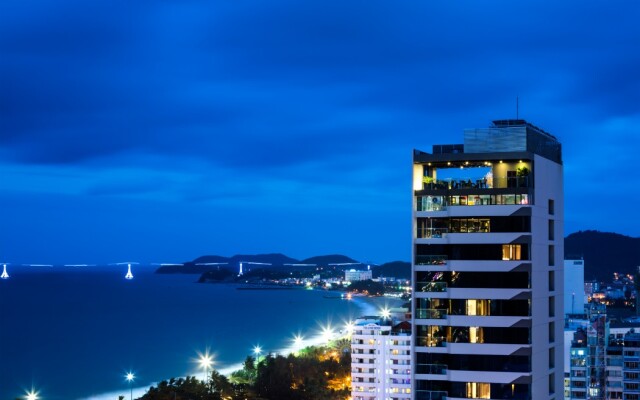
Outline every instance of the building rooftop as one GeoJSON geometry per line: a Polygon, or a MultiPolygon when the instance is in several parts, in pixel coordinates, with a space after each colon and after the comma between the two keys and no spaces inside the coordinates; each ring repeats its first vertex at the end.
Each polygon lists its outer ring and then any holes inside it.
{"type": "MultiPolygon", "coordinates": [[[[432,155],[466,155],[479,154],[486,155],[494,153],[498,154],[511,153],[533,153],[558,163],[562,163],[561,145],[556,137],[523,119],[507,119],[503,120],[494,120],[490,126],[486,128],[464,129],[464,144],[437,144],[432,146],[432,155]]],[[[414,150],[414,160],[419,161],[424,158],[433,158],[427,153],[422,151],[414,150]]]]}

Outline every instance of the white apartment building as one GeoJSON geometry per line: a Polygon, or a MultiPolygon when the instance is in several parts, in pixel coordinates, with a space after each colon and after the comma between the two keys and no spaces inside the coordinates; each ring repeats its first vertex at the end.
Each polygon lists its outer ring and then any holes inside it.
{"type": "Polygon", "coordinates": [[[579,260],[572,259],[568,260],[564,260],[564,294],[564,314],[585,314],[585,306],[587,303],[587,298],[585,293],[584,270],[584,260],[579,260]]]}
{"type": "Polygon", "coordinates": [[[411,371],[411,328],[409,322],[402,322],[392,326],[391,320],[372,317],[357,320],[353,329],[351,346],[352,364],[352,389],[351,396],[352,400],[411,400],[411,385],[410,381],[411,371]]]}
{"type": "Polygon", "coordinates": [[[370,270],[359,270],[351,269],[345,271],[345,281],[350,282],[360,281],[365,280],[371,280],[372,278],[372,271],[370,270]]]}
{"type": "Polygon", "coordinates": [[[464,144],[434,145],[431,153],[414,150],[413,165],[413,252],[412,263],[414,294],[412,306],[412,323],[414,335],[412,388],[414,400],[511,399],[560,400],[563,396],[563,261],[564,257],[563,228],[563,174],[561,144],[551,135],[523,120],[499,120],[486,129],[469,129],[464,131],[464,144]]]}

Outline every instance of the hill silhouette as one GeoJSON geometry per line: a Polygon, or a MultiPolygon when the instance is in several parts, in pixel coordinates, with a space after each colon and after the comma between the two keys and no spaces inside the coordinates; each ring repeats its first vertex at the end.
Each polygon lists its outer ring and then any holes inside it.
{"type": "MultiPolygon", "coordinates": [[[[301,260],[295,259],[280,253],[269,253],[267,254],[243,255],[236,255],[228,257],[217,255],[205,255],[179,265],[169,265],[160,267],[155,271],[158,273],[173,273],[200,274],[211,271],[217,271],[224,269],[237,270],[240,262],[248,263],[243,267],[246,269],[283,268],[291,264],[314,264],[320,266],[327,266],[330,264],[353,263],[359,262],[347,256],[337,254],[316,256],[301,260]],[[252,265],[256,263],[259,265],[252,265]]],[[[343,269],[351,266],[338,266],[337,269],[343,269]]],[[[299,270],[302,267],[295,267],[299,270]]]]}
{"type": "Polygon", "coordinates": [[[358,263],[358,261],[346,256],[342,255],[338,255],[334,254],[334,255],[315,256],[300,261],[300,263],[309,264],[314,264],[323,265],[343,263],[358,263]]]}
{"type": "Polygon", "coordinates": [[[402,279],[411,279],[411,263],[404,261],[393,261],[372,268],[374,278],[383,277],[394,277],[402,279]]]}
{"type": "MultiPolygon", "coordinates": [[[[635,238],[615,233],[589,230],[572,233],[564,239],[565,249],[565,259],[585,259],[585,279],[590,280],[594,279],[607,281],[611,279],[613,272],[629,274],[635,274],[640,263],[640,238],[635,238]]],[[[255,263],[265,263],[270,265],[246,265],[247,269],[251,268],[256,269],[285,268],[287,264],[314,264],[320,266],[326,266],[330,264],[357,263],[358,261],[344,255],[337,254],[316,256],[300,260],[292,258],[280,253],[250,255],[235,255],[231,257],[227,257],[216,255],[207,255],[199,257],[180,266],[162,266],[155,272],[162,273],[176,273],[199,274],[210,271],[218,271],[222,269],[229,269],[236,272],[240,262],[255,263]],[[217,265],[201,265],[207,263],[222,263],[217,265]]],[[[411,279],[411,263],[404,261],[395,261],[372,267],[374,279],[381,276],[411,279]]],[[[332,266],[331,270],[338,271],[354,268],[365,269],[364,265],[352,265],[332,266]]],[[[304,268],[296,266],[290,270],[301,272],[304,268]]]]}
{"type": "Polygon", "coordinates": [[[635,238],[615,233],[588,230],[573,233],[565,238],[565,259],[578,259],[583,258],[585,262],[585,280],[595,279],[609,281],[613,272],[628,273],[635,274],[640,263],[640,238],[635,238]]]}

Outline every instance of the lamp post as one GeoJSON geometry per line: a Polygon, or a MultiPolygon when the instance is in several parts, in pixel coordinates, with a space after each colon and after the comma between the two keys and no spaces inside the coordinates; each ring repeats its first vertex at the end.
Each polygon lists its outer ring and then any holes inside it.
{"type": "Polygon", "coordinates": [[[329,343],[333,337],[334,333],[331,327],[329,326],[327,326],[322,329],[322,337],[325,342],[326,340],[326,343],[329,343]]]}
{"type": "Polygon", "coordinates": [[[294,342],[295,352],[297,353],[300,351],[303,340],[303,337],[300,335],[295,335],[294,338],[294,342]]]}
{"type": "Polygon", "coordinates": [[[33,388],[31,391],[26,393],[26,400],[37,400],[39,399],[38,394],[33,388]]]}
{"type": "Polygon", "coordinates": [[[355,326],[354,322],[350,320],[345,325],[346,336],[351,337],[352,334],[355,326]]]}
{"type": "Polygon", "coordinates": [[[128,382],[130,387],[130,400],[132,400],[132,382],[135,378],[135,376],[132,372],[128,372],[125,376],[125,378],[128,382]]]}
{"type": "Polygon", "coordinates": [[[206,354],[200,356],[199,362],[201,367],[204,369],[205,373],[205,378],[204,383],[207,384],[208,378],[208,372],[209,366],[210,368],[213,363],[212,357],[208,353],[204,353],[206,354]]]}

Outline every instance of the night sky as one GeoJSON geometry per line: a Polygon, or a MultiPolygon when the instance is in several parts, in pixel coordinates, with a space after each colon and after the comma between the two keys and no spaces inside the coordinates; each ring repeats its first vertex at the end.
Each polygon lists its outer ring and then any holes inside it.
{"type": "Polygon", "coordinates": [[[518,96],[519,116],[555,135],[563,143],[566,199],[565,234],[588,228],[640,236],[637,210],[640,187],[637,170],[640,118],[640,2],[628,1],[320,1],[46,1],[4,0],[0,12],[0,261],[40,263],[183,262],[204,254],[279,252],[299,258],[340,252],[362,261],[381,262],[410,259],[412,148],[431,151],[431,144],[461,143],[464,128],[487,127],[493,119],[515,118],[518,96]]]}

